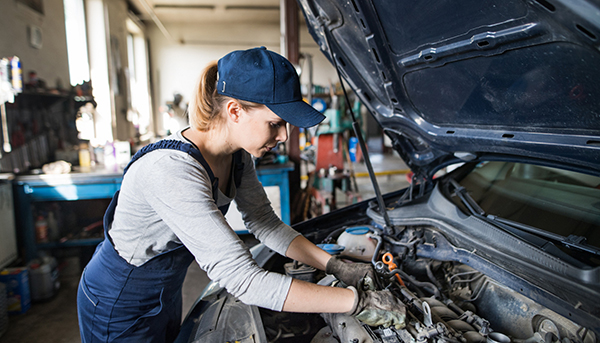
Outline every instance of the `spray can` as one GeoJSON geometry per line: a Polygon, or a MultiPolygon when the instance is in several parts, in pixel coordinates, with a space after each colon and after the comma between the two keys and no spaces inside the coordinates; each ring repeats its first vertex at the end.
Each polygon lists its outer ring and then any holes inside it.
{"type": "Polygon", "coordinates": [[[22,79],[22,71],[20,59],[16,56],[13,56],[10,62],[11,64],[12,87],[15,92],[18,93],[22,92],[22,86],[23,88],[22,79]]]}

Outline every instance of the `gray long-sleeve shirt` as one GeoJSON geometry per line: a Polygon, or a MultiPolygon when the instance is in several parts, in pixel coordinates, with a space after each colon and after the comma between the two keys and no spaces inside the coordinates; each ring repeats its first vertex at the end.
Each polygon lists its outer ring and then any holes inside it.
{"type": "MultiPolygon", "coordinates": [[[[291,278],[281,274],[268,272],[258,266],[252,258],[247,246],[243,243],[228,224],[218,207],[235,200],[247,228],[259,240],[271,249],[284,256],[291,241],[300,234],[281,221],[274,213],[262,186],[258,180],[250,154],[243,152],[244,169],[240,187],[236,189],[232,178],[229,197],[220,191],[215,204],[208,174],[201,164],[184,152],[164,149],[154,151],[141,158],[130,167],[123,180],[113,223],[109,229],[109,235],[119,255],[132,265],[140,266],[154,256],[178,246],[184,244],[193,255],[201,268],[206,271],[210,279],[216,281],[244,303],[281,311],[291,284],[291,278]]],[[[180,131],[168,138],[186,141],[180,131]]]]}

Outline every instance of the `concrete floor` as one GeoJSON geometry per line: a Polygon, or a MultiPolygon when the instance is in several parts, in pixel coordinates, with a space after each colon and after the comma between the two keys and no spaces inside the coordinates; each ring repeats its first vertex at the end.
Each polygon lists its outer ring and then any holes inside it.
{"type": "MultiPolygon", "coordinates": [[[[79,275],[61,276],[61,288],[51,300],[41,303],[34,303],[31,308],[26,314],[9,317],[9,329],[0,339],[0,343],[35,343],[39,342],[52,343],[73,343],[80,342],[76,306],[76,295],[79,275]]],[[[376,143],[369,142],[373,167],[376,173],[384,174],[377,177],[380,189],[384,193],[394,190],[402,189],[407,186],[406,175],[398,172],[407,168],[397,154],[383,154],[376,143]],[[380,173],[393,171],[396,173],[380,173]]],[[[189,268],[183,287],[183,315],[187,313],[209,280],[205,274],[194,261],[189,268]]],[[[367,199],[375,196],[369,177],[357,177],[358,188],[363,199],[367,199]]],[[[367,169],[364,163],[359,163],[354,165],[355,172],[359,174],[365,173],[367,169]]],[[[346,203],[341,195],[338,199],[338,207],[342,207],[346,203]]],[[[255,244],[253,237],[244,237],[249,245],[255,244]]]]}

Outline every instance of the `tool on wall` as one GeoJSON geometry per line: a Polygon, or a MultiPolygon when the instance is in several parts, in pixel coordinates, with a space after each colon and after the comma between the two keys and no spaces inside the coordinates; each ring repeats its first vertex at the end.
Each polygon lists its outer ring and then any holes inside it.
{"type": "MultiPolygon", "coordinates": [[[[5,103],[1,103],[3,104],[0,104],[1,118],[2,131],[4,141],[3,146],[3,150],[6,152],[10,152],[12,149],[9,141],[8,130],[7,117],[6,112],[5,103]]],[[[0,156],[1,158],[1,153],[0,156]]]]}
{"type": "Polygon", "coordinates": [[[22,92],[22,71],[20,59],[16,56],[11,57],[13,58],[2,58],[0,61],[0,104],[1,120],[3,140],[3,149],[6,153],[11,152],[12,148],[10,142],[5,103],[8,102],[13,103],[15,95],[22,92]]]}

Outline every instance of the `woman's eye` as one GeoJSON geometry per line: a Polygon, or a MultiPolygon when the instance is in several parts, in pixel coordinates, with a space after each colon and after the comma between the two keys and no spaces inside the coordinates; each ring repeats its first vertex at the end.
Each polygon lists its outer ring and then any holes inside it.
{"type": "Polygon", "coordinates": [[[271,123],[271,126],[276,129],[279,129],[281,126],[281,124],[277,123],[271,123]]]}

